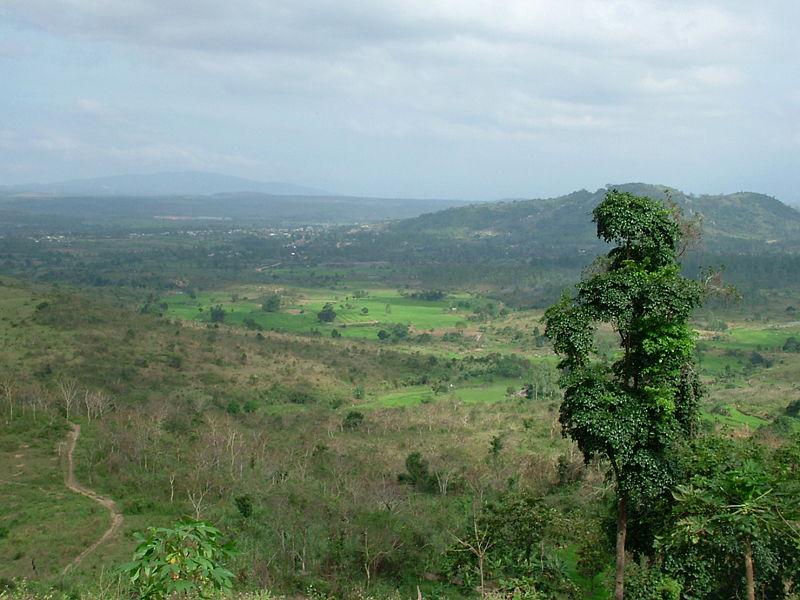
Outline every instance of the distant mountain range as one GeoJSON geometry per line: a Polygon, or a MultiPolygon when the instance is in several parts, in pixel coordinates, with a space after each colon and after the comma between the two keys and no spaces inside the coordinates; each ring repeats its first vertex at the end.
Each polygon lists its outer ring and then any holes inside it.
{"type": "Polygon", "coordinates": [[[66,226],[83,228],[108,225],[139,228],[174,223],[175,227],[197,227],[199,223],[234,223],[238,226],[275,227],[294,227],[306,225],[348,225],[409,218],[425,213],[468,204],[464,201],[411,198],[378,198],[325,195],[320,191],[303,192],[308,189],[290,184],[259,184],[272,193],[253,191],[219,191],[224,185],[257,187],[257,182],[202,173],[139,177],[105,178],[65,184],[52,184],[50,193],[36,192],[32,188],[0,190],[0,230],[9,229],[17,231],[52,231],[66,226]],[[290,190],[279,194],[279,189],[290,190]]]}
{"type": "Polygon", "coordinates": [[[263,182],[216,173],[192,171],[145,174],[116,175],[89,179],[79,179],[50,183],[37,183],[24,185],[0,186],[0,195],[64,196],[185,196],[209,195],[223,193],[252,192],[265,194],[315,196],[332,194],[326,191],[284,182],[263,182]]]}

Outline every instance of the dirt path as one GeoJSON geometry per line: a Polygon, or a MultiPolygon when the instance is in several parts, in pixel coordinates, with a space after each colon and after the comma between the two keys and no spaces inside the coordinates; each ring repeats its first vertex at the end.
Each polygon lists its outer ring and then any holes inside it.
{"type": "Polygon", "coordinates": [[[80,485],[75,478],[74,469],[73,453],[80,434],[80,425],[71,423],[72,429],[68,438],[67,460],[68,464],[65,479],[65,484],[70,490],[83,495],[100,504],[108,510],[111,516],[111,524],[101,537],[85,549],[69,564],[63,569],[64,575],[80,563],[83,559],[111,537],[119,528],[122,523],[123,518],[113,500],[102,496],[91,490],[80,485]]]}

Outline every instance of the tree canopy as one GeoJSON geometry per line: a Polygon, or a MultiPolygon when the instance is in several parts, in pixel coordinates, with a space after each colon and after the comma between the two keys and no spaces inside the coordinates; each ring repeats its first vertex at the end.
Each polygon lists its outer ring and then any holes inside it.
{"type": "Polygon", "coordinates": [[[593,212],[599,238],[615,246],[604,256],[599,258],[578,285],[575,295],[566,295],[545,313],[546,331],[560,357],[561,381],[565,393],[559,416],[564,434],[575,440],[587,461],[601,457],[609,462],[617,486],[618,506],[617,567],[616,598],[622,598],[628,501],[642,502],[664,493],[672,484],[670,448],[677,439],[694,433],[696,426],[697,404],[700,391],[694,360],[694,335],[687,322],[694,308],[701,304],[704,291],[699,283],[681,276],[677,253],[681,240],[680,220],[676,213],[659,201],[612,190],[593,212]],[[600,324],[610,325],[619,335],[620,351],[613,363],[603,359],[596,350],[595,333],[600,324]]]}

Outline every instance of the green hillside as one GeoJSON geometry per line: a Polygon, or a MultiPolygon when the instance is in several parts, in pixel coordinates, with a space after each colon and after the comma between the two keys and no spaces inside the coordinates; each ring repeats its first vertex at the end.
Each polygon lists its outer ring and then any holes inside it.
{"type": "MultiPolygon", "coordinates": [[[[373,231],[373,236],[361,236],[354,242],[372,247],[377,239],[384,248],[398,250],[406,253],[438,251],[445,253],[457,252],[495,256],[532,255],[547,256],[572,255],[599,248],[591,218],[591,212],[608,190],[599,188],[595,193],[583,190],[556,198],[497,202],[458,207],[397,222],[373,231]]],[[[675,203],[689,218],[700,217],[703,227],[703,239],[706,248],[713,251],[757,252],[762,251],[795,251],[800,249],[800,212],[769,196],[748,192],[723,195],[692,195],[664,186],[635,183],[608,186],[608,187],[675,203]]]]}

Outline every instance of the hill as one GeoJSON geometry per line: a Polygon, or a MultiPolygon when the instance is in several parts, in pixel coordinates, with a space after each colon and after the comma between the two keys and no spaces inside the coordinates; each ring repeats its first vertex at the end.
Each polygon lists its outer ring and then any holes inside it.
{"type": "Polygon", "coordinates": [[[182,195],[206,195],[247,191],[269,194],[310,196],[317,195],[330,195],[329,192],[285,182],[263,182],[217,173],[192,171],[133,174],[108,176],[96,178],[70,180],[51,183],[38,183],[10,186],[0,186],[0,194],[11,195],[80,196],[159,196],[182,195]]]}
{"type": "MultiPolygon", "coordinates": [[[[351,252],[362,246],[367,254],[377,252],[422,256],[501,258],[520,256],[539,257],[572,256],[596,251],[601,244],[596,238],[591,213],[608,189],[602,188],[592,192],[582,190],[557,198],[485,203],[453,208],[374,228],[366,233],[361,233],[353,239],[351,252]]],[[[698,217],[702,220],[704,245],[708,250],[716,252],[756,252],[782,250],[794,252],[800,250],[800,212],[769,196],[748,192],[723,195],[691,195],[669,187],[637,183],[629,183],[607,187],[673,202],[690,218],[698,217]]]]}

